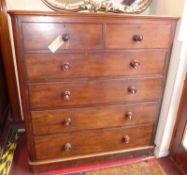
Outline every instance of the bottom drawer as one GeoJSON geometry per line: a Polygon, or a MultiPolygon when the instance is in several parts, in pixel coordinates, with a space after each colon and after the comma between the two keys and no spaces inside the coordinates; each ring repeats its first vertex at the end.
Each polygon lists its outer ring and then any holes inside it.
{"type": "Polygon", "coordinates": [[[95,154],[104,152],[121,150],[123,149],[139,147],[151,145],[153,126],[142,126],[144,127],[123,128],[119,128],[105,129],[76,132],[58,135],[53,135],[46,137],[39,137],[35,138],[36,159],[38,160],[55,159],[60,158],[64,158],[76,156],[81,156],[89,154],[95,154]]]}

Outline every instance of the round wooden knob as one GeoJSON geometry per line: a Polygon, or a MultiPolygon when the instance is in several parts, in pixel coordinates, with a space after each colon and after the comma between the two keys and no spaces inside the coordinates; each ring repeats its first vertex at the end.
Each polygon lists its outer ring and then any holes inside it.
{"type": "Polygon", "coordinates": [[[131,86],[128,88],[128,92],[132,94],[136,94],[137,92],[137,90],[135,86],[131,86]]]}
{"type": "Polygon", "coordinates": [[[65,42],[69,41],[70,37],[69,34],[66,33],[62,35],[62,40],[65,42]]]}
{"type": "Polygon", "coordinates": [[[70,126],[72,122],[71,118],[66,118],[64,121],[64,125],[66,126],[70,126]]]}
{"type": "Polygon", "coordinates": [[[67,100],[71,100],[70,99],[71,92],[69,91],[65,91],[64,94],[64,100],[69,101],[67,100]]]}
{"type": "Polygon", "coordinates": [[[132,112],[127,112],[125,116],[127,119],[132,120],[133,114],[132,112]]]}
{"type": "Polygon", "coordinates": [[[143,40],[143,35],[139,34],[138,35],[134,35],[133,37],[133,41],[138,42],[142,42],[143,40]]]}
{"type": "Polygon", "coordinates": [[[123,143],[128,144],[130,143],[130,137],[127,135],[122,138],[123,143]]]}
{"type": "Polygon", "coordinates": [[[140,62],[138,60],[134,60],[130,62],[130,66],[135,69],[136,69],[140,66],[140,62]]]}
{"type": "Polygon", "coordinates": [[[64,150],[67,152],[71,150],[72,146],[70,143],[66,143],[64,146],[64,150]]]}
{"type": "Polygon", "coordinates": [[[69,63],[64,63],[62,67],[64,72],[67,72],[71,70],[71,67],[69,63]]]}

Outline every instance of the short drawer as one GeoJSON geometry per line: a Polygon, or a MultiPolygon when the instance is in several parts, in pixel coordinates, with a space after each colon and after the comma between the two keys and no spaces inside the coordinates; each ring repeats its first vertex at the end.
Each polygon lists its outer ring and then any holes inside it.
{"type": "Polygon", "coordinates": [[[170,36],[171,28],[171,24],[164,24],[156,23],[148,24],[139,23],[135,24],[106,24],[105,37],[105,44],[106,48],[168,48],[170,36]]]}
{"type": "Polygon", "coordinates": [[[37,23],[23,23],[22,25],[23,37],[23,41],[24,49],[27,50],[48,50],[48,46],[58,37],[62,37],[61,38],[64,42],[64,44],[59,48],[62,49],[98,49],[102,47],[102,25],[100,24],[80,24],[74,23],[70,24],[66,23],[39,23],[35,22],[37,23]]]}
{"type": "Polygon", "coordinates": [[[78,156],[82,156],[92,154],[102,153],[110,151],[116,151],[125,149],[132,148],[147,146],[152,144],[152,126],[143,126],[145,127],[131,128],[115,128],[111,129],[99,130],[80,132],[76,132],[67,134],[57,135],[52,135],[48,137],[39,137],[35,138],[35,142],[36,158],[38,160],[43,160],[52,159],[73,157],[78,156]]]}
{"type": "Polygon", "coordinates": [[[167,52],[163,51],[145,50],[147,51],[137,51],[115,52],[106,52],[83,54],[31,54],[25,55],[27,78],[29,80],[48,80],[64,78],[91,77],[114,76],[123,76],[157,74],[162,74],[164,69],[166,53],[167,52]]]}
{"type": "Polygon", "coordinates": [[[150,100],[158,99],[161,97],[163,84],[163,80],[158,78],[148,78],[146,79],[117,79],[101,80],[79,81],[55,83],[30,84],[29,88],[30,100],[30,105],[32,109],[43,108],[51,109],[52,108],[68,106],[92,105],[95,104],[104,104],[120,102],[130,102],[150,100]]]}
{"type": "Polygon", "coordinates": [[[122,126],[135,126],[145,124],[153,124],[158,116],[159,107],[159,103],[144,103],[136,105],[116,105],[93,107],[78,108],[74,108],[51,111],[31,111],[32,118],[33,130],[34,135],[44,135],[57,133],[64,132],[76,131],[93,129],[106,128],[122,126]]]}

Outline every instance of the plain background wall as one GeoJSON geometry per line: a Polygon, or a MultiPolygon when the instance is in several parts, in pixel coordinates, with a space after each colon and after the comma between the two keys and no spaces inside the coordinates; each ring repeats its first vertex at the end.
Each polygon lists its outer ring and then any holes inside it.
{"type": "MultiPolygon", "coordinates": [[[[177,28],[177,34],[176,34],[174,46],[171,58],[169,70],[166,87],[163,102],[157,133],[155,141],[156,147],[156,156],[160,157],[168,155],[169,144],[171,139],[172,131],[175,121],[182,88],[183,84],[183,81],[186,70],[187,65],[186,61],[187,57],[186,50],[187,50],[187,46],[186,42],[187,38],[184,31],[187,31],[187,25],[185,21],[187,14],[187,7],[185,11],[184,9],[185,0],[152,0],[152,4],[142,15],[150,15],[173,16],[177,16],[182,17],[183,20],[180,21],[177,28]]],[[[7,10],[29,10],[36,11],[34,10],[45,11],[52,11],[40,0],[7,0],[7,10]]],[[[11,23],[10,26],[11,29],[11,23]]]]}
{"type": "Polygon", "coordinates": [[[183,12],[183,11],[185,0],[152,0],[152,2],[150,8],[150,12],[151,14],[173,16],[182,16],[183,12]]]}
{"type": "Polygon", "coordinates": [[[6,0],[7,4],[8,11],[9,10],[31,10],[35,11],[33,10],[46,11],[51,11],[51,9],[50,9],[40,0],[6,0]]]}

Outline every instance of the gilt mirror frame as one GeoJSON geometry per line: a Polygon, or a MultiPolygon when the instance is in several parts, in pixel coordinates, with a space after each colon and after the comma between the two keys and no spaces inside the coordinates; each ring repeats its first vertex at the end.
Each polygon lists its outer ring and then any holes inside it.
{"type": "Polygon", "coordinates": [[[42,0],[47,6],[53,10],[57,11],[61,13],[66,12],[108,12],[117,13],[136,14],[141,13],[146,10],[149,6],[151,2],[151,0],[42,0]]]}

